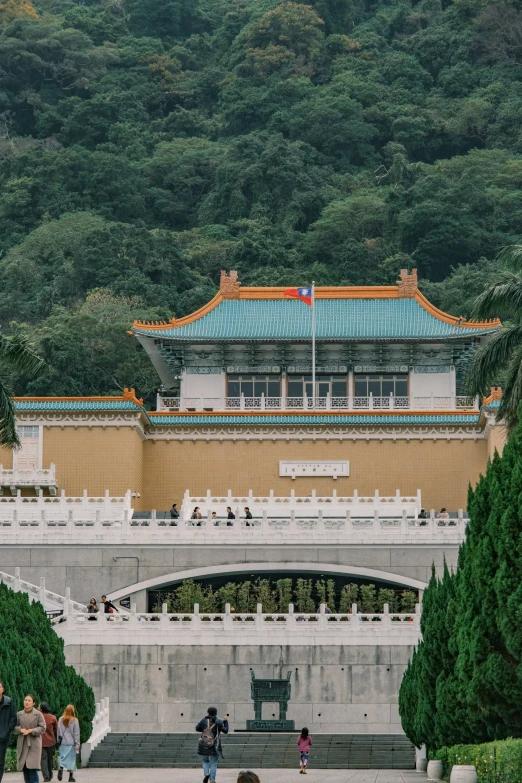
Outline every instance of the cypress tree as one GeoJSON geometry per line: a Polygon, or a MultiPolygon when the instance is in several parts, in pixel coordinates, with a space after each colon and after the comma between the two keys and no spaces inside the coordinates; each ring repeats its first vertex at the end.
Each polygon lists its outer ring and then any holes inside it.
{"type": "Polygon", "coordinates": [[[7,694],[12,697],[17,710],[23,709],[23,698],[30,692],[39,701],[47,701],[54,713],[60,715],[69,703],[74,704],[80,724],[82,743],[88,739],[92,731],[92,721],[95,711],[95,701],[93,691],[75,671],[73,667],[66,665],[62,639],[58,637],[51,625],[40,603],[29,603],[27,594],[14,592],[4,584],[0,585],[0,678],[4,683],[7,694]]]}

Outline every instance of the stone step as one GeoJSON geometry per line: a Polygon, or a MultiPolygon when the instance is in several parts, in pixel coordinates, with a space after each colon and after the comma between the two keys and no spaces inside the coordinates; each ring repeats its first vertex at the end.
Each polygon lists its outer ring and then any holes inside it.
{"type": "MultiPolygon", "coordinates": [[[[97,768],[108,767],[121,768],[125,767],[144,768],[150,767],[167,768],[197,768],[202,764],[197,752],[197,734],[192,732],[176,734],[109,734],[91,755],[89,766],[97,768]]],[[[413,769],[415,761],[414,747],[404,735],[322,735],[314,734],[310,765],[317,769],[413,769]]],[[[254,766],[258,768],[275,768],[290,769],[299,767],[299,757],[296,745],[298,733],[259,733],[239,732],[223,737],[225,759],[220,759],[220,767],[235,768],[239,766],[254,766]]]]}

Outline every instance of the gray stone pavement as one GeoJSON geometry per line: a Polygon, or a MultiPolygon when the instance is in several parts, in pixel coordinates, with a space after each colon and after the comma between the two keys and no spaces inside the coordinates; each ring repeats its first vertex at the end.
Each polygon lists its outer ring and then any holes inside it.
{"type": "MultiPolygon", "coordinates": [[[[75,775],[77,783],[202,783],[202,771],[195,769],[128,769],[91,769],[79,770],[75,775]]],[[[309,783],[426,783],[426,774],[413,771],[393,770],[314,770],[310,768],[305,779],[309,783]]],[[[287,783],[304,780],[297,770],[264,769],[257,771],[260,777],[260,783],[287,783]]],[[[219,769],[216,783],[237,783],[238,770],[219,769]]],[[[17,773],[11,774],[5,773],[3,783],[22,783],[23,776],[17,773]]],[[[68,775],[64,773],[64,781],[67,783],[68,775]]]]}

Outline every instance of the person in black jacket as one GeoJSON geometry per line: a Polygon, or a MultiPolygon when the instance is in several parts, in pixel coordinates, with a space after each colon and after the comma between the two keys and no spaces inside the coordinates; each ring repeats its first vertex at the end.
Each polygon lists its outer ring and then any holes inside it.
{"type": "Polygon", "coordinates": [[[210,729],[215,738],[214,746],[210,749],[202,747],[202,739],[198,745],[198,753],[202,758],[202,762],[204,774],[203,783],[215,783],[219,756],[223,756],[220,734],[228,734],[229,726],[227,718],[222,720],[217,717],[217,709],[214,707],[209,707],[207,711],[207,716],[202,719],[196,726],[196,731],[201,734],[206,730],[210,729]]]}
{"type": "Polygon", "coordinates": [[[0,781],[2,780],[5,764],[5,760],[6,752],[11,733],[12,733],[17,722],[17,714],[14,703],[10,697],[4,695],[5,691],[4,684],[0,680],[0,781]]]}
{"type": "Polygon", "coordinates": [[[104,608],[104,610],[103,610],[105,614],[110,614],[112,609],[114,613],[115,612],[120,612],[117,608],[112,602],[108,600],[106,595],[102,595],[101,602],[104,608]]]}
{"type": "Polygon", "coordinates": [[[251,523],[247,520],[251,520],[253,519],[252,514],[249,509],[249,507],[245,507],[244,510],[245,514],[246,526],[253,526],[253,523],[251,523]]]}
{"type": "Polygon", "coordinates": [[[231,507],[227,507],[227,526],[233,526],[233,524],[232,520],[235,520],[235,516],[232,511],[231,507]]]}

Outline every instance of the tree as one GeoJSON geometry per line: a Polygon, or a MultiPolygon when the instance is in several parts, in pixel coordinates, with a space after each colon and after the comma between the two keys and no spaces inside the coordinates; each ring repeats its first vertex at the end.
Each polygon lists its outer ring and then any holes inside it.
{"type": "Polygon", "coordinates": [[[0,583],[0,624],[2,628],[0,644],[1,678],[5,685],[7,693],[12,697],[17,709],[22,709],[24,697],[29,693],[34,694],[36,700],[48,702],[53,712],[60,714],[69,703],[74,704],[80,724],[81,742],[87,741],[92,732],[92,722],[95,712],[95,701],[93,691],[75,671],[73,667],[66,665],[63,640],[56,634],[49,621],[41,604],[37,602],[30,604],[26,593],[17,593],[0,583]]]}
{"type": "Polygon", "coordinates": [[[404,676],[400,691],[399,708],[404,730],[416,745],[426,743],[432,750],[451,744],[478,743],[520,735],[522,731],[522,687],[519,674],[522,663],[522,634],[519,615],[522,598],[522,560],[520,556],[520,526],[522,521],[520,498],[522,482],[522,422],[515,427],[501,458],[497,453],[470,495],[468,505],[470,520],[465,541],[461,546],[456,574],[450,574],[445,566],[442,580],[436,580],[434,573],[424,596],[421,629],[423,638],[404,676]]]}
{"type": "MultiPolygon", "coordinates": [[[[31,343],[19,333],[10,336],[0,335],[0,365],[4,371],[16,372],[27,377],[34,377],[42,371],[44,366],[43,361],[35,352],[31,343]]],[[[19,446],[19,441],[16,431],[15,412],[10,390],[6,385],[4,380],[0,379],[0,445],[11,448],[19,446]]]]}
{"type": "Polygon", "coordinates": [[[499,316],[508,321],[508,325],[477,351],[469,371],[468,385],[470,394],[484,394],[501,371],[506,370],[505,384],[498,414],[499,419],[504,421],[509,432],[513,431],[518,421],[519,413],[519,404],[522,399],[522,244],[503,249],[498,257],[498,262],[506,264],[507,270],[476,299],[474,315],[481,317],[499,316]]]}

